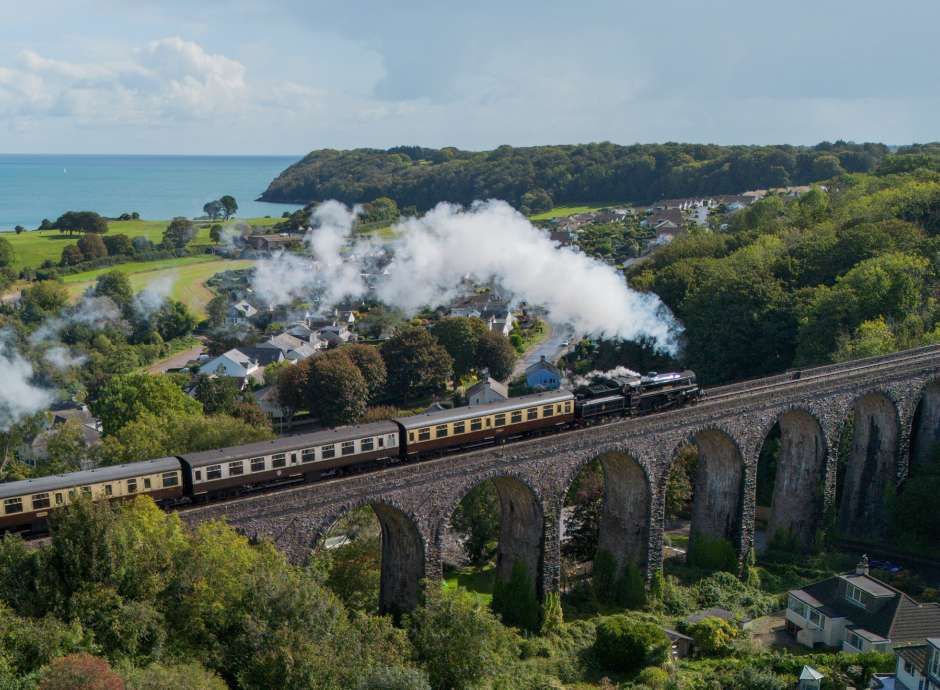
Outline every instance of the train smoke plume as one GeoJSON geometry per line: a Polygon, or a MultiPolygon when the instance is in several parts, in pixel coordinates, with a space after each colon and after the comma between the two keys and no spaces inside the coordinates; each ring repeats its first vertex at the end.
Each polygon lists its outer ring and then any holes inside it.
{"type": "Polygon", "coordinates": [[[282,254],[260,263],[255,278],[255,291],[271,304],[283,304],[309,294],[312,287],[321,286],[323,306],[328,306],[345,297],[360,298],[368,292],[362,274],[371,270],[370,263],[378,253],[388,251],[394,258],[375,280],[375,295],[382,302],[411,314],[423,306],[443,306],[459,295],[463,278],[468,277],[479,283],[495,283],[518,299],[546,308],[548,320],[596,336],[630,339],[649,336],[662,348],[673,352],[679,327],[658,296],[631,291],[622,275],[612,267],[571,248],[559,247],[505,201],[476,202],[468,209],[443,202],[422,217],[405,219],[395,227],[396,239],[383,246],[373,238],[355,241],[344,254],[357,212],[333,200],[320,205],[313,214],[317,225],[305,238],[312,257],[307,259],[282,254]]]}
{"type": "Polygon", "coordinates": [[[17,351],[12,333],[8,331],[0,331],[0,368],[4,373],[3,386],[0,386],[0,431],[6,431],[20,420],[49,406],[55,400],[52,392],[38,385],[34,380],[34,372],[32,364],[17,351]]]}

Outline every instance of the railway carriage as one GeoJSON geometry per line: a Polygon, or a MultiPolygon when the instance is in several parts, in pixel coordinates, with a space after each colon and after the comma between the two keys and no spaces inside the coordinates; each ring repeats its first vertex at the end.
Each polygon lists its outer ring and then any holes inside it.
{"type": "Polygon", "coordinates": [[[518,397],[499,402],[476,406],[462,407],[394,419],[402,429],[402,443],[407,457],[412,458],[447,450],[457,450],[478,445],[498,442],[544,430],[568,425],[575,420],[573,393],[566,391],[553,391],[518,397]]]}
{"type": "Polygon", "coordinates": [[[57,475],[0,484],[0,530],[31,528],[38,531],[44,527],[50,511],[66,506],[80,496],[89,496],[94,500],[114,500],[127,499],[140,494],[147,495],[158,502],[169,503],[183,498],[183,481],[181,464],[177,458],[169,457],[159,459],[57,475]]]}
{"type": "Polygon", "coordinates": [[[304,480],[311,481],[341,473],[351,467],[363,469],[398,460],[399,453],[399,427],[393,422],[378,423],[344,427],[221,449],[184,454],[180,458],[186,470],[187,494],[193,497],[208,497],[213,495],[236,494],[245,490],[304,480]]]}

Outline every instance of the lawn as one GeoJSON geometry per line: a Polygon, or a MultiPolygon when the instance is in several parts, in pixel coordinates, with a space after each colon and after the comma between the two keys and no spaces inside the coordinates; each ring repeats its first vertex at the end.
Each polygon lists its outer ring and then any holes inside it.
{"type": "Polygon", "coordinates": [[[555,218],[561,218],[612,206],[631,206],[621,202],[609,202],[607,203],[594,204],[575,206],[558,206],[546,212],[535,214],[528,217],[533,221],[549,220],[555,218]]]}
{"type": "Polygon", "coordinates": [[[247,268],[255,263],[250,260],[225,260],[207,256],[184,257],[150,262],[134,262],[66,276],[62,278],[72,299],[76,299],[89,287],[93,285],[98,276],[112,270],[116,270],[129,274],[131,285],[135,291],[141,291],[159,281],[166,281],[170,283],[170,297],[184,303],[199,317],[205,317],[205,307],[214,294],[204,285],[208,279],[219,272],[247,268]]]}
{"type": "Polygon", "coordinates": [[[463,588],[484,605],[489,605],[492,600],[492,594],[495,581],[495,568],[489,566],[481,570],[473,567],[466,567],[448,571],[445,575],[443,583],[445,589],[455,589],[459,586],[463,588]]]}
{"type": "MultiPolygon", "coordinates": [[[[56,230],[42,231],[30,230],[17,235],[12,232],[5,232],[0,235],[12,244],[15,254],[13,266],[16,270],[28,267],[39,267],[46,259],[58,263],[63,247],[76,242],[79,235],[67,236],[56,230]]],[[[136,221],[109,221],[109,234],[124,234],[131,238],[143,235],[156,244],[161,241],[163,232],[169,221],[163,220],[140,220],[136,221]]],[[[198,223],[198,234],[193,242],[193,246],[210,244],[208,223],[198,223]]],[[[233,222],[243,221],[252,225],[266,227],[279,222],[280,218],[255,218],[251,219],[234,219],[233,222]]]]}

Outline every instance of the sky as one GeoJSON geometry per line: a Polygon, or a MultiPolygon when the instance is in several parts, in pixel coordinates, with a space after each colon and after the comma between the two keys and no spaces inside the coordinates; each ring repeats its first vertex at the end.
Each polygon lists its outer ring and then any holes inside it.
{"type": "Polygon", "coordinates": [[[388,147],[397,145],[456,146],[469,149],[597,141],[622,143],[680,141],[728,144],[810,143],[839,139],[897,144],[940,139],[940,42],[935,39],[940,13],[937,0],[792,0],[786,4],[737,0],[566,0],[435,1],[397,0],[158,0],[0,0],[0,153],[50,153],[301,154],[316,148],[388,147]]]}

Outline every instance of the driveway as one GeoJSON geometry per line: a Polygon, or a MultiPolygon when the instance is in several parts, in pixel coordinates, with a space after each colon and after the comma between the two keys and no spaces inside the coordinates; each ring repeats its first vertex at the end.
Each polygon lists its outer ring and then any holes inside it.
{"type": "Polygon", "coordinates": [[[517,360],[513,370],[512,379],[522,375],[529,366],[537,362],[544,356],[547,361],[555,363],[571,349],[577,341],[575,331],[569,326],[553,326],[547,322],[545,322],[549,332],[548,336],[537,345],[529,350],[517,360]],[[569,345],[563,345],[567,341],[569,345]]]}
{"type": "Polygon", "coordinates": [[[178,353],[167,359],[159,361],[148,367],[147,371],[152,374],[158,374],[165,373],[171,369],[177,369],[181,368],[191,361],[196,359],[203,351],[204,345],[201,343],[196,346],[187,350],[178,353]]]}

